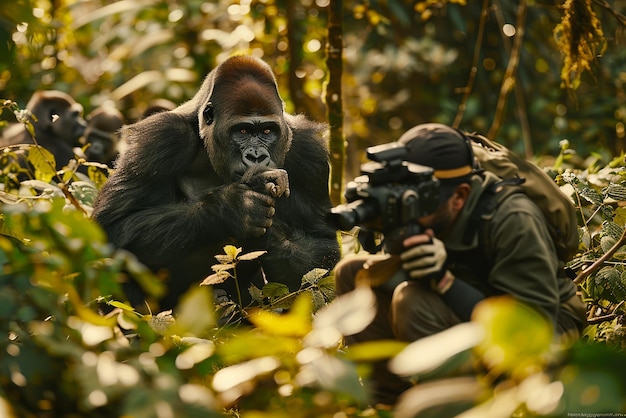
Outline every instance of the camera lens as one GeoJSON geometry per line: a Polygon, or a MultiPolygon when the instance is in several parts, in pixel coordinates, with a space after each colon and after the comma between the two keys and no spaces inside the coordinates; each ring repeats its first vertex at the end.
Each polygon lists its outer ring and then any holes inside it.
{"type": "Polygon", "coordinates": [[[357,225],[366,223],[376,218],[377,214],[377,207],[375,203],[367,200],[358,200],[346,205],[340,205],[332,209],[329,218],[330,222],[336,227],[341,230],[348,231],[357,225]]]}

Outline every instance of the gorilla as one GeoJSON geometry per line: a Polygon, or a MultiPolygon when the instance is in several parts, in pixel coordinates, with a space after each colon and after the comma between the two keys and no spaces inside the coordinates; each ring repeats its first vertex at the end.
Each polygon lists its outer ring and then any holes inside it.
{"type": "Polygon", "coordinates": [[[3,131],[0,147],[19,144],[32,144],[36,142],[51,152],[55,157],[57,170],[63,168],[74,155],[73,148],[80,145],[79,140],[85,131],[86,123],[83,117],[83,107],[70,96],[64,92],[56,90],[43,90],[34,93],[25,107],[36,119],[30,118],[34,129],[35,140],[21,123],[12,124],[3,131]]]}
{"type": "Polygon", "coordinates": [[[163,111],[173,110],[177,107],[175,103],[169,100],[163,98],[159,98],[150,102],[147,107],[141,115],[140,119],[143,119],[156,113],[163,111]]]}
{"type": "MultiPolygon", "coordinates": [[[[291,291],[299,290],[303,274],[315,268],[332,269],[340,256],[335,229],[324,220],[331,206],[328,188],[329,166],[327,145],[324,136],[326,125],[308,120],[304,115],[292,115],[285,112],[272,69],[260,59],[242,55],[231,57],[211,71],[194,97],[173,110],[156,113],[122,129],[122,138],[129,146],[119,157],[114,171],[97,196],[92,217],[104,228],[114,246],[129,250],[154,272],[169,272],[168,293],[159,301],[160,309],[172,309],[183,292],[212,273],[211,265],[216,264],[214,256],[223,253],[224,245],[230,244],[243,248],[243,252],[267,250],[258,260],[239,263],[237,269],[239,284],[245,290],[251,283],[261,288],[265,281],[285,283],[291,291]]],[[[137,307],[144,302],[136,284],[125,285],[128,300],[137,307]]],[[[235,280],[229,279],[216,287],[223,289],[237,302],[235,280]]],[[[244,305],[252,300],[244,290],[244,305]]]]}
{"type": "Polygon", "coordinates": [[[84,133],[84,143],[89,145],[85,152],[86,160],[98,162],[108,165],[113,168],[113,163],[119,152],[119,132],[125,122],[125,118],[120,111],[113,107],[107,106],[102,106],[93,110],[87,117],[87,126],[84,133]]]}

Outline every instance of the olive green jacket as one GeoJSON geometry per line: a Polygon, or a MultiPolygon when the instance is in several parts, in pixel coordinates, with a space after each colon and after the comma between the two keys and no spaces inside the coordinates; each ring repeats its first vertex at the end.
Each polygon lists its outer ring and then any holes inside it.
{"type": "Polygon", "coordinates": [[[541,211],[524,193],[512,193],[497,206],[490,220],[476,221],[471,215],[482,194],[487,191],[489,186],[501,179],[489,172],[473,176],[470,195],[454,225],[443,239],[448,253],[449,268],[452,273],[483,292],[487,296],[509,294],[521,301],[537,308],[546,314],[553,324],[556,324],[560,306],[575,295],[576,288],[573,282],[562,273],[561,265],[541,211]],[[465,231],[470,227],[477,232],[468,238],[465,231]],[[475,222],[482,222],[487,224],[476,226],[475,222]]]}

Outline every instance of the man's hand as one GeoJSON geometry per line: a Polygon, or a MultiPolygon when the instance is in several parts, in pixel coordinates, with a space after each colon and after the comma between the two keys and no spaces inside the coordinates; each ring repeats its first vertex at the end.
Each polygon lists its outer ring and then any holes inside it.
{"type": "Polygon", "coordinates": [[[443,242],[435,237],[433,231],[429,229],[422,234],[410,236],[403,241],[403,244],[406,249],[401,253],[402,267],[409,275],[413,279],[433,279],[438,282],[444,275],[446,271],[446,265],[447,253],[443,242]]]}

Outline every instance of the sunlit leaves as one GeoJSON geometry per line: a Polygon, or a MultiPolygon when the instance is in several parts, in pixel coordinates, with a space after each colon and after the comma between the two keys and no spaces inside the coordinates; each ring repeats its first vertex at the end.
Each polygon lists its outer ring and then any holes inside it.
{"type": "Polygon", "coordinates": [[[431,382],[422,383],[407,391],[402,395],[396,407],[394,417],[397,418],[406,418],[421,417],[428,418],[453,417],[473,405],[475,400],[479,398],[484,389],[475,377],[458,377],[456,378],[444,379],[431,382]]]}
{"type": "Polygon", "coordinates": [[[360,377],[357,372],[357,369],[354,363],[329,354],[323,350],[315,348],[307,348],[298,353],[297,359],[302,365],[296,377],[296,382],[302,386],[318,386],[329,391],[348,394],[354,399],[360,402],[365,402],[367,399],[364,389],[360,382],[360,377]]]}
{"type": "Polygon", "coordinates": [[[41,146],[35,145],[30,148],[27,159],[33,166],[35,170],[35,176],[45,182],[49,182],[56,174],[56,162],[54,155],[49,151],[41,146]]]}
{"type": "Polygon", "coordinates": [[[264,310],[258,310],[254,313],[247,318],[259,329],[270,335],[302,337],[309,333],[312,328],[312,307],[311,296],[305,293],[296,298],[289,312],[280,315],[264,310]]]}
{"type": "Polygon", "coordinates": [[[169,335],[171,331],[171,328],[176,322],[171,310],[167,310],[159,313],[155,315],[151,315],[147,318],[145,318],[152,329],[159,334],[164,335],[169,335]]]}
{"type": "Polygon", "coordinates": [[[234,271],[239,261],[249,261],[254,260],[266,253],[266,251],[254,251],[249,253],[241,254],[243,248],[230,245],[226,245],[224,248],[224,254],[215,255],[215,257],[219,263],[214,265],[211,267],[214,273],[207,277],[200,285],[212,285],[219,284],[230,278],[236,279],[236,271],[234,271]],[[232,274],[230,270],[233,270],[232,274]]]}
{"type": "Polygon", "coordinates": [[[369,287],[361,286],[353,291],[341,296],[337,301],[325,307],[316,314],[314,321],[314,330],[305,338],[305,344],[312,346],[318,346],[323,347],[336,345],[344,335],[352,335],[361,331],[372,321],[376,312],[375,307],[375,299],[372,291],[369,287]]]}
{"type": "Polygon", "coordinates": [[[390,370],[397,374],[404,376],[416,375],[430,371],[441,365],[455,355],[464,351],[472,349],[482,341],[485,335],[484,329],[478,324],[473,322],[460,324],[428,337],[419,340],[412,343],[390,361],[390,370]]]}
{"type": "Polygon", "coordinates": [[[213,378],[213,388],[220,392],[226,404],[230,404],[245,394],[254,389],[254,382],[258,377],[276,370],[280,365],[279,360],[273,357],[261,357],[227,367],[218,371],[213,378]]]}
{"type": "Polygon", "coordinates": [[[206,340],[202,342],[197,341],[191,345],[176,357],[175,364],[178,369],[183,370],[187,370],[192,368],[197,364],[207,359],[213,355],[215,351],[215,347],[212,341],[206,340]]]}
{"type": "Polygon", "coordinates": [[[362,342],[350,345],[346,353],[346,357],[355,362],[372,362],[391,358],[401,353],[407,347],[409,343],[401,341],[388,339],[390,340],[377,340],[362,342]]]}
{"type": "Polygon", "coordinates": [[[272,335],[256,332],[246,332],[242,333],[238,333],[236,337],[221,341],[217,348],[218,352],[227,364],[233,364],[242,361],[263,356],[275,356],[281,358],[285,361],[293,357],[300,348],[301,344],[299,340],[293,337],[272,335]]]}
{"type": "Polygon", "coordinates": [[[507,373],[516,377],[525,377],[542,369],[546,361],[545,356],[549,349],[553,336],[553,327],[544,316],[532,308],[509,297],[501,297],[497,298],[490,298],[480,303],[474,310],[473,319],[485,329],[485,337],[477,347],[483,362],[495,373],[507,373]]]}
{"type": "Polygon", "coordinates": [[[196,287],[190,289],[182,298],[177,308],[176,321],[168,329],[169,334],[182,337],[187,336],[193,336],[200,337],[206,335],[212,327],[216,324],[212,293],[208,287],[196,287]]]}
{"type": "Polygon", "coordinates": [[[483,403],[458,415],[458,418],[505,418],[516,416],[516,411],[527,409],[532,414],[536,414],[540,416],[546,415],[550,416],[560,404],[561,398],[564,392],[564,386],[562,382],[558,381],[550,381],[549,377],[542,373],[537,373],[526,378],[519,385],[507,387],[507,385],[503,385],[503,388],[496,393],[494,397],[483,403]],[[519,408],[522,404],[523,408],[519,408]]]}
{"type": "Polygon", "coordinates": [[[572,0],[567,0],[562,4],[563,17],[560,23],[556,25],[553,31],[556,41],[564,60],[561,75],[562,84],[566,87],[575,89],[579,87],[582,73],[586,70],[591,70],[591,64],[604,50],[606,46],[601,24],[591,6],[591,2],[572,0]]]}

